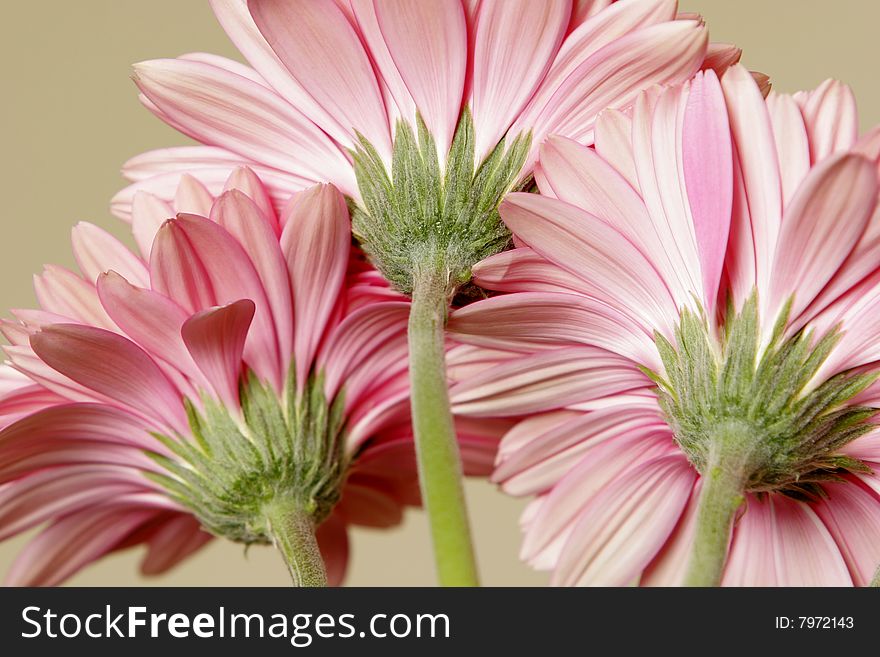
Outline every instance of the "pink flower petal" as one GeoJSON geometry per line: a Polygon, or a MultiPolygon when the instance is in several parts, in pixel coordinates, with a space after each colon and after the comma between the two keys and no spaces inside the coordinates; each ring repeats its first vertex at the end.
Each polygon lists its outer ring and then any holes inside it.
{"type": "Polygon", "coordinates": [[[850,87],[836,80],[828,79],[813,91],[798,94],[794,97],[799,102],[810,140],[810,154],[814,164],[835,153],[852,147],[858,136],[858,118],[855,97],[850,87]]]}
{"type": "MultiPolygon", "coordinates": [[[[549,134],[556,134],[584,142],[591,141],[595,118],[603,108],[623,108],[632,102],[639,91],[655,84],[668,84],[686,79],[698,70],[706,49],[707,35],[704,26],[694,21],[673,21],[637,30],[614,40],[577,65],[571,73],[563,78],[554,74],[555,65],[533,100],[511,129],[513,134],[532,128],[535,148],[549,134]]],[[[558,60],[563,59],[567,50],[568,43],[560,50],[558,60]]],[[[602,18],[601,13],[594,20],[602,18]]]]}
{"type": "Polygon", "coordinates": [[[163,223],[174,216],[174,212],[169,204],[146,192],[140,191],[134,195],[131,205],[131,218],[133,235],[143,257],[149,259],[155,237],[163,223]]]}
{"type": "Polygon", "coordinates": [[[727,244],[732,204],[732,150],[729,127],[723,95],[716,75],[712,72],[697,76],[692,80],[685,111],[682,139],[682,154],[683,172],[701,266],[705,309],[709,317],[713,317],[727,244]]]}
{"type": "Polygon", "coordinates": [[[234,190],[240,191],[254,203],[273,228],[276,233],[280,233],[280,229],[272,200],[260,179],[249,166],[238,167],[231,173],[224,186],[223,192],[234,190]]]}
{"type": "MultiPolygon", "coordinates": [[[[515,452],[500,460],[491,480],[501,484],[505,492],[516,496],[541,493],[555,486],[548,499],[555,499],[557,489],[561,494],[565,488],[571,494],[572,484],[585,476],[579,466],[585,454],[591,454],[588,460],[594,465],[599,453],[593,451],[598,445],[613,441],[621,452],[631,437],[638,435],[643,448],[651,443],[650,437],[659,434],[667,435],[668,432],[656,405],[632,403],[614,403],[608,408],[580,414],[576,417],[541,433],[533,434],[530,441],[515,452]],[[568,473],[580,472],[569,480],[568,473]]],[[[575,494],[588,497],[593,494],[582,490],[575,494]]]]}
{"type": "Polygon", "coordinates": [[[44,310],[84,323],[112,330],[115,326],[101,305],[94,285],[67,269],[53,265],[47,265],[41,275],[34,277],[34,287],[38,301],[44,310]]]}
{"type": "Polygon", "coordinates": [[[562,346],[582,344],[600,347],[658,371],[661,367],[652,335],[613,308],[599,301],[579,295],[525,292],[517,294],[493,297],[457,310],[451,315],[447,329],[456,340],[491,348],[519,350],[526,352],[562,346]]]}
{"type": "Polygon", "coordinates": [[[595,150],[601,157],[615,168],[638,193],[640,191],[633,152],[632,119],[628,114],[620,110],[606,109],[599,114],[597,121],[594,135],[595,139],[595,150]]]}
{"type": "Polygon", "coordinates": [[[198,521],[192,516],[188,514],[178,514],[170,519],[162,521],[160,527],[151,534],[147,540],[147,552],[141,564],[141,572],[145,575],[157,575],[165,572],[179,563],[200,549],[214,537],[202,530],[198,521]]]}
{"type": "Polygon", "coordinates": [[[202,311],[189,318],[183,325],[181,331],[182,338],[194,360],[211,384],[222,402],[231,410],[239,407],[239,385],[242,366],[242,355],[246,338],[255,310],[254,303],[248,298],[227,305],[202,311]]]}
{"type": "Polygon", "coordinates": [[[294,298],[294,349],[298,389],[303,389],[316,352],[326,330],[344,279],[350,248],[350,221],[345,201],[340,191],[330,185],[318,185],[298,195],[289,210],[281,238],[281,247],[287,261],[294,298]]]}
{"type": "Polygon", "coordinates": [[[569,204],[532,194],[516,193],[508,196],[500,206],[501,216],[513,233],[534,250],[589,283],[591,294],[642,324],[660,329],[673,326],[677,322],[678,313],[668,290],[650,261],[630,242],[612,226],[569,204]]]}
{"type": "Polygon", "coordinates": [[[536,3],[529,0],[509,0],[505,2],[490,2],[479,5],[475,28],[473,60],[473,97],[471,106],[474,122],[477,162],[481,161],[495,146],[524,107],[549,69],[567,28],[570,16],[570,0],[554,0],[536,3]]]}
{"type": "Polygon", "coordinates": [[[855,586],[866,586],[870,584],[880,564],[880,498],[873,492],[853,481],[848,480],[842,483],[827,484],[828,498],[820,500],[813,508],[824,523],[835,540],[845,559],[855,586]]]}
{"type": "Polygon", "coordinates": [[[630,361],[599,349],[584,347],[574,347],[537,353],[495,367],[453,386],[450,393],[453,412],[477,417],[514,415],[539,412],[591,400],[646,386],[649,381],[630,361]]]}
{"type": "Polygon", "coordinates": [[[465,17],[459,0],[436,0],[432,2],[410,2],[406,0],[381,0],[373,3],[379,27],[394,65],[437,144],[438,154],[443,162],[457,125],[460,113],[468,50],[465,17]]]}
{"type": "Polygon", "coordinates": [[[39,357],[52,368],[76,382],[101,394],[120,402],[157,422],[159,426],[167,427],[185,435],[188,431],[188,425],[179,393],[150,357],[134,343],[119,335],[99,328],[70,324],[60,324],[47,327],[31,337],[31,346],[39,357]]]}
{"type": "Polygon", "coordinates": [[[475,284],[491,290],[507,292],[552,292],[579,293],[586,290],[582,280],[541,256],[529,247],[520,247],[496,254],[474,265],[472,272],[472,279],[475,284]]]}
{"type": "Polygon", "coordinates": [[[868,160],[858,155],[842,154],[827,159],[813,168],[788,207],[783,222],[773,265],[773,275],[766,302],[770,312],[764,314],[768,322],[775,320],[776,314],[789,295],[795,295],[790,315],[795,318],[808,306],[840,267],[862,235],[876,203],[878,189],[876,170],[868,160]]]}
{"type": "Polygon", "coordinates": [[[213,200],[212,196],[204,184],[190,174],[186,173],[181,176],[175,196],[174,203],[174,208],[176,213],[184,213],[197,214],[201,216],[207,216],[210,211],[213,200]]]}
{"type": "Polygon", "coordinates": [[[210,218],[225,228],[239,243],[249,255],[265,290],[278,340],[283,369],[285,373],[293,355],[293,304],[288,271],[275,228],[269,217],[275,215],[266,215],[251,198],[236,190],[224,192],[211,209],[210,218]]]}
{"type": "Polygon", "coordinates": [[[278,340],[264,286],[249,254],[229,232],[215,222],[193,215],[180,215],[175,219],[165,223],[157,236],[151,257],[151,267],[154,289],[170,297],[191,312],[244,299],[251,299],[257,308],[245,347],[245,359],[258,377],[268,381],[279,391],[283,385],[282,371],[287,365],[281,363],[278,340]]]}
{"type": "MultiPolygon", "coordinates": [[[[260,32],[290,75],[328,116],[335,117],[335,122],[325,122],[323,117],[312,117],[324,128],[335,123],[349,136],[344,145],[350,147],[355,143],[355,132],[361,133],[386,161],[390,161],[391,143],[386,111],[378,84],[368,57],[354,29],[338,6],[330,0],[292,4],[279,0],[249,0],[248,8],[260,32]]],[[[275,82],[264,73],[271,83],[275,82]]]]}
{"type": "Polygon", "coordinates": [[[745,512],[735,529],[722,584],[728,586],[850,586],[852,581],[840,550],[818,516],[806,504],[788,499],[780,495],[772,495],[761,501],[750,495],[745,512]]]}
{"type": "Polygon", "coordinates": [[[346,525],[338,516],[333,515],[317,527],[316,537],[326,569],[328,586],[341,586],[344,580],[347,569],[349,553],[348,533],[346,525]]]}
{"type": "Polygon", "coordinates": [[[114,270],[136,285],[145,286],[149,285],[149,272],[143,261],[132,253],[125,245],[106,231],[91,223],[79,222],[72,231],[73,251],[80,269],[88,281],[94,283],[100,274],[110,270],[114,270]]]}
{"type": "Polygon", "coordinates": [[[6,586],[50,586],[58,584],[82,568],[110,551],[128,535],[158,513],[152,509],[111,508],[100,511],[92,508],[59,519],[31,540],[12,565],[5,579],[6,586]]]}
{"type": "Polygon", "coordinates": [[[767,106],[770,114],[780,167],[783,203],[787,207],[799,186],[810,170],[810,146],[802,115],[792,96],[770,92],[767,98],[767,106]]]}
{"type": "Polygon", "coordinates": [[[734,248],[731,272],[732,284],[738,302],[743,302],[756,283],[759,290],[768,290],[773,256],[776,247],[782,216],[782,197],[779,166],[769,113],[765,101],[751,75],[743,66],[737,64],[728,70],[721,81],[742,177],[734,180],[741,185],[741,191],[734,190],[734,199],[739,192],[745,202],[745,217],[749,218],[750,226],[732,225],[731,234],[741,235],[754,234],[753,243],[732,243],[733,247],[753,250],[750,255],[737,255],[734,248]],[[747,268],[753,262],[754,269],[747,268]]]}
{"type": "Polygon", "coordinates": [[[293,171],[317,181],[333,180],[349,191],[355,188],[351,167],[344,155],[324,133],[298,111],[269,90],[247,79],[211,65],[191,61],[169,59],[141,63],[135,66],[135,79],[142,91],[183,132],[201,142],[223,148],[242,156],[285,171],[293,171]]]}
{"type": "Polygon", "coordinates": [[[600,585],[623,586],[633,582],[659,551],[678,522],[691,494],[697,474],[681,453],[657,458],[637,466],[610,483],[586,505],[560,555],[560,560],[552,580],[556,585],[600,585]]]}

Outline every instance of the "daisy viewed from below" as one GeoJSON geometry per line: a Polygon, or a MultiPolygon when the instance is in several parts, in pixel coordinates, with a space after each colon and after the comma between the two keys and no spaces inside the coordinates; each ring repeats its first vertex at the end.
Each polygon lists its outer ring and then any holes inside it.
{"type": "MultiPolygon", "coordinates": [[[[81,223],[73,231],[74,252],[82,274],[51,265],[34,281],[41,309],[15,311],[18,320],[1,323],[9,363],[0,366],[0,540],[43,525],[7,573],[8,585],[55,585],[108,552],[141,543],[148,547],[141,569],[149,574],[166,570],[202,546],[212,534],[243,543],[274,543],[281,551],[297,585],[339,584],[347,563],[347,525],[390,526],[400,521],[402,506],[420,503],[409,418],[406,329],[409,300],[392,290],[351,244],[349,217],[343,196],[331,185],[319,185],[299,193],[279,217],[259,179],[249,169],[237,169],[216,199],[195,179],[183,177],[172,205],[142,192],[134,199],[133,225],[138,254],[95,225],[81,223]]],[[[484,464],[494,448],[491,424],[470,430],[464,420],[458,427],[469,463],[484,464]]]]}
{"type": "Polygon", "coordinates": [[[749,74],[737,65],[719,79],[710,71],[685,84],[642,93],[631,112],[605,111],[596,124],[594,149],[557,137],[543,146],[535,175],[542,195],[512,194],[501,204],[501,216],[523,246],[491,257],[474,268],[477,284],[507,293],[455,311],[448,326],[454,338],[523,355],[452,388],[457,410],[481,413],[533,413],[504,437],[493,478],[510,494],[536,496],[523,517],[523,557],[537,568],[552,569],[554,584],[657,585],[867,585],[880,562],[880,442],[872,420],[880,401],[880,257],[878,191],[879,129],[858,139],[855,103],[847,86],[829,80],[812,92],[764,97],[749,74]]]}
{"type": "Polygon", "coordinates": [[[698,15],[678,15],[676,0],[486,0],[477,3],[458,0],[215,0],[211,3],[221,24],[252,67],[202,53],[136,64],[135,78],[146,105],[163,120],[204,145],[151,152],[129,162],[125,173],[136,182],[115,199],[116,212],[127,216],[134,191],[146,190],[166,199],[184,170],[211,186],[219,184],[231,165],[252,165],[279,196],[315,182],[332,182],[353,200],[353,230],[374,264],[396,288],[413,297],[409,329],[413,416],[423,491],[431,519],[441,583],[474,584],[477,579],[460,485],[460,468],[445,385],[442,330],[452,296],[469,281],[472,264],[506,247],[511,235],[498,218],[497,204],[507,191],[527,185],[538,146],[549,133],[591,143],[597,113],[605,107],[625,107],[649,85],[682,82],[703,67],[725,68],[740,57],[737,48],[708,44],[707,31],[698,15]]]}

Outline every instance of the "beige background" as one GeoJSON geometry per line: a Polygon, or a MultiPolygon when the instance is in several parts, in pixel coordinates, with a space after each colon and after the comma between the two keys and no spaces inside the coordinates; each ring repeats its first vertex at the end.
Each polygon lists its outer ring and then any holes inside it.
{"type": "MultiPolygon", "coordinates": [[[[108,198],[123,184],[117,169],[125,159],[145,149],[186,142],[140,107],[128,75],[131,62],[201,50],[237,57],[203,0],[55,0],[51,2],[2,2],[0,25],[0,118],[2,222],[0,241],[0,309],[35,304],[29,277],[48,262],[72,266],[68,230],[83,218],[122,234],[121,225],[107,213],[108,198]]],[[[745,64],[772,76],[776,89],[791,91],[812,86],[833,75],[852,84],[860,100],[862,129],[880,120],[880,92],[876,77],[877,37],[880,3],[868,0],[682,0],[682,10],[700,12],[706,17],[714,40],[733,41],[745,49],[745,64]]],[[[244,559],[241,547],[219,541],[165,577],[144,579],[137,574],[138,549],[111,557],[83,571],[71,582],[82,585],[263,585],[286,584],[286,572],[270,549],[251,549],[244,559]]],[[[424,515],[414,510],[400,529],[384,532],[354,530],[349,585],[432,585],[433,573],[424,515]]],[[[541,585],[547,576],[526,569],[516,558],[519,541],[517,518],[523,503],[504,497],[485,482],[469,482],[467,489],[484,583],[494,585],[541,585]]],[[[24,541],[17,539],[0,544],[0,572],[4,572],[24,541]]]]}

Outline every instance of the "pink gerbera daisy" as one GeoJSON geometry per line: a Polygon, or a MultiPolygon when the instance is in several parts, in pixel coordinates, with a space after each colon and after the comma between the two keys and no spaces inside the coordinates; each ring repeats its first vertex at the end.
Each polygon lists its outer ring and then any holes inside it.
{"type": "Polygon", "coordinates": [[[537,496],[523,517],[523,557],[537,567],[552,569],[555,584],[866,585],[880,561],[880,436],[871,420],[879,403],[880,322],[878,171],[880,129],[858,138],[855,104],[848,87],[830,80],[809,93],[762,95],[747,71],[735,66],[720,79],[710,71],[683,85],[643,93],[631,112],[607,111],[597,120],[594,149],[557,137],[542,147],[536,176],[542,195],[512,194],[501,206],[501,216],[523,246],[490,258],[474,268],[477,283],[507,293],[456,311],[449,325],[456,338],[526,354],[452,389],[457,408],[479,413],[534,413],[504,437],[494,477],[511,494],[537,496]]]}
{"type": "MultiPolygon", "coordinates": [[[[248,169],[238,169],[215,200],[197,180],[183,177],[173,207],[146,195],[135,198],[133,220],[137,254],[97,226],[82,223],[73,230],[73,248],[82,274],[51,265],[34,281],[41,309],[15,311],[18,322],[2,323],[10,363],[0,366],[0,540],[44,524],[10,569],[6,583],[20,585],[56,584],[107,552],[144,542],[148,548],[142,567],[145,573],[163,572],[216,535],[247,544],[272,542],[283,552],[295,582],[310,585],[340,582],[347,562],[347,525],[390,526],[400,521],[402,506],[419,502],[408,409],[406,322],[409,300],[392,290],[351,244],[349,217],[343,196],[330,184],[301,191],[278,217],[259,179],[248,169]]],[[[492,451],[491,426],[470,430],[463,422],[459,428],[470,463],[483,463],[492,451]]]]}
{"type": "Polygon", "coordinates": [[[648,85],[685,81],[702,67],[725,68],[740,55],[734,46],[709,46],[706,28],[697,15],[678,15],[676,0],[486,0],[479,2],[456,0],[213,0],[212,5],[222,25],[253,68],[210,55],[198,54],[137,64],[134,75],[145,103],[156,115],[205,146],[161,150],[133,159],[124,170],[136,183],[115,198],[115,212],[127,217],[133,193],[141,189],[166,199],[183,170],[201,179],[211,188],[221,182],[230,166],[243,163],[255,168],[279,197],[313,182],[332,182],[352,199],[354,232],[375,265],[396,288],[413,297],[409,328],[413,418],[424,495],[431,519],[441,581],[454,585],[477,582],[458,478],[460,469],[445,386],[443,328],[451,298],[469,281],[472,264],[506,247],[511,235],[498,218],[497,204],[508,190],[528,186],[537,147],[549,133],[591,143],[597,113],[605,107],[625,107],[648,85]]]}

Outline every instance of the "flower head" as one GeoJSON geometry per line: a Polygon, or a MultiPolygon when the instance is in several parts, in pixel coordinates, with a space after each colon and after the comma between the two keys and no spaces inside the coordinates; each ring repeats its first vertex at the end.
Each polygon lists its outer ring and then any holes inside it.
{"type": "Polygon", "coordinates": [[[538,496],[524,517],[524,557],[537,567],[552,568],[558,584],[678,584],[705,565],[703,548],[715,541],[722,557],[716,565],[721,583],[754,585],[867,584],[880,561],[879,435],[871,421],[877,406],[880,282],[877,262],[879,129],[858,139],[855,106],[849,88],[831,80],[810,93],[763,97],[751,75],[734,66],[720,80],[709,71],[682,85],[648,90],[628,113],[609,109],[597,119],[594,149],[554,137],[541,150],[536,176],[542,195],[512,194],[500,212],[522,247],[492,257],[475,267],[475,281],[488,288],[510,292],[457,311],[449,327],[457,339],[525,354],[452,389],[459,408],[488,413],[535,413],[504,437],[494,477],[511,494],[538,496]]]}
{"type": "MultiPolygon", "coordinates": [[[[348,212],[342,195],[332,185],[318,185],[297,194],[279,217],[258,178],[249,169],[237,169],[217,199],[192,177],[182,177],[173,207],[144,192],[134,198],[133,225],[138,254],[95,225],[81,223],[73,231],[74,252],[82,274],[51,265],[34,281],[41,309],[15,311],[18,321],[2,323],[9,361],[0,370],[0,539],[46,524],[9,570],[8,584],[58,583],[105,553],[143,542],[149,547],[142,567],[147,574],[164,571],[203,545],[212,534],[247,544],[270,542],[278,505],[292,505],[316,532],[331,584],[341,581],[347,559],[346,525],[388,526],[400,521],[402,506],[420,502],[409,423],[406,327],[409,301],[392,290],[351,244],[348,212]]],[[[469,448],[464,425],[465,453],[484,463],[493,443],[482,431],[469,448]]]]}
{"type": "Polygon", "coordinates": [[[528,181],[539,144],[551,133],[590,143],[599,110],[629,105],[639,91],[653,84],[683,81],[705,65],[723,69],[740,56],[736,47],[707,45],[707,31],[698,15],[677,15],[676,0],[586,1],[489,0],[479,3],[445,0],[429,2],[307,0],[213,0],[214,13],[254,69],[218,57],[201,54],[137,64],[134,75],[146,105],[162,119],[207,146],[150,152],[128,163],[125,173],[137,183],[116,198],[116,211],[124,216],[136,188],[166,196],[179,171],[186,170],[215,186],[234,162],[251,165],[283,195],[313,182],[332,182],[355,201],[352,226],[374,263],[398,289],[411,293],[416,268],[435,265],[447,271],[451,289],[468,280],[472,264],[506,246],[510,235],[497,216],[497,205],[504,193],[528,181]]]}

